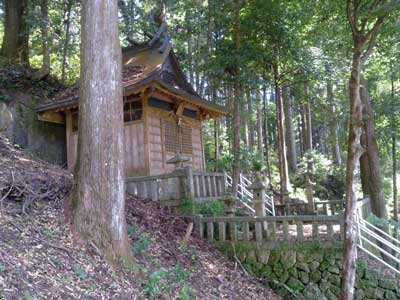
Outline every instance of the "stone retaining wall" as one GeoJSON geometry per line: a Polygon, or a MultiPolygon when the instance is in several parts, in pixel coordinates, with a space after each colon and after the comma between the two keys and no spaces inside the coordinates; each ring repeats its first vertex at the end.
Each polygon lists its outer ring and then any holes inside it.
{"type": "MultiPolygon", "coordinates": [[[[342,266],[342,248],[340,243],[321,244],[317,242],[306,242],[295,244],[281,244],[280,245],[239,242],[233,247],[231,243],[218,244],[221,250],[231,257],[236,256],[247,270],[259,277],[265,278],[269,285],[286,299],[325,300],[337,300],[340,293],[340,274],[342,266]]],[[[357,261],[357,271],[355,300],[382,299],[394,300],[400,298],[400,287],[395,279],[385,279],[376,271],[367,269],[366,261],[357,261]]]]}

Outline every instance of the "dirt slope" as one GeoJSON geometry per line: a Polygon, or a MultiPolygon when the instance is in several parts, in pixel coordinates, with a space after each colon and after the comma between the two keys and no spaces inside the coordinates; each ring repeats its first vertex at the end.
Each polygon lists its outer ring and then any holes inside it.
{"type": "Polygon", "coordinates": [[[42,162],[34,161],[20,151],[12,148],[5,139],[0,137],[0,198],[3,202],[0,212],[0,299],[160,299],[278,299],[275,295],[258,280],[246,274],[237,266],[223,256],[205,241],[192,235],[186,247],[181,247],[180,243],[188,225],[180,218],[171,214],[153,202],[127,196],[127,217],[130,237],[132,241],[133,261],[121,260],[115,267],[110,267],[97,251],[95,246],[81,242],[72,232],[71,227],[68,223],[66,199],[71,188],[72,176],[66,171],[42,162]]]}

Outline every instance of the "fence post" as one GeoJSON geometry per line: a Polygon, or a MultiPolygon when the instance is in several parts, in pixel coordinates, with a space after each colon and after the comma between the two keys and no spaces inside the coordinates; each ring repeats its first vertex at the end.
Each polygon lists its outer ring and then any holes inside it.
{"type": "Polygon", "coordinates": [[[193,200],[195,195],[194,187],[193,172],[192,166],[189,165],[184,167],[184,194],[186,198],[193,200]]]}

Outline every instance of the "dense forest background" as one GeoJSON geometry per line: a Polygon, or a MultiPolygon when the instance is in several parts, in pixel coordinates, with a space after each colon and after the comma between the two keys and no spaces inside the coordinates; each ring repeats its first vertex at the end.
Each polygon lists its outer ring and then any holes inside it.
{"type": "MultiPolygon", "coordinates": [[[[257,169],[264,170],[271,180],[271,187],[278,191],[279,182],[285,181],[292,196],[305,199],[306,182],[315,182],[315,196],[325,199],[342,198],[345,190],[345,167],[349,118],[349,77],[352,55],[351,31],[346,16],[345,1],[227,1],[223,0],[193,1],[146,1],[120,0],[119,4],[120,37],[122,46],[129,46],[146,42],[157,30],[157,16],[164,13],[173,45],[188,79],[200,96],[210,101],[229,107],[233,111],[232,117],[206,123],[204,132],[207,167],[211,170],[231,170],[233,166],[245,173],[257,169]],[[281,169],[283,160],[287,161],[287,168],[281,169]],[[287,169],[290,176],[282,178],[287,169]]],[[[378,145],[384,197],[391,207],[396,196],[399,123],[399,79],[400,73],[399,62],[400,50],[398,28],[398,12],[387,17],[378,37],[374,53],[365,64],[362,74],[365,93],[371,104],[370,116],[375,128],[375,136],[378,145]]],[[[22,2],[25,24],[18,34],[27,37],[21,42],[23,51],[28,50],[28,57],[17,62],[39,69],[48,65],[51,74],[69,86],[79,79],[80,53],[80,0],[26,0],[22,2]]],[[[3,40],[5,8],[6,1],[0,2],[0,40],[3,40]]],[[[375,1],[363,3],[360,12],[366,14],[375,1]]],[[[14,57],[7,62],[16,62],[14,57]]]]}

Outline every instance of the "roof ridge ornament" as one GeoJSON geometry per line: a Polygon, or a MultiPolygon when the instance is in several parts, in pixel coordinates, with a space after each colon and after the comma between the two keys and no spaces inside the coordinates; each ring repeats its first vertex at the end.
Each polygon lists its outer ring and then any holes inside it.
{"type": "MultiPolygon", "coordinates": [[[[159,44],[161,41],[161,45],[158,49],[160,53],[164,53],[168,46],[170,42],[170,38],[167,29],[166,16],[164,11],[159,17],[159,27],[156,34],[154,35],[148,43],[149,46],[152,47],[159,44]]],[[[155,22],[153,16],[152,18],[152,15],[150,19],[154,21],[155,22]]]]}

